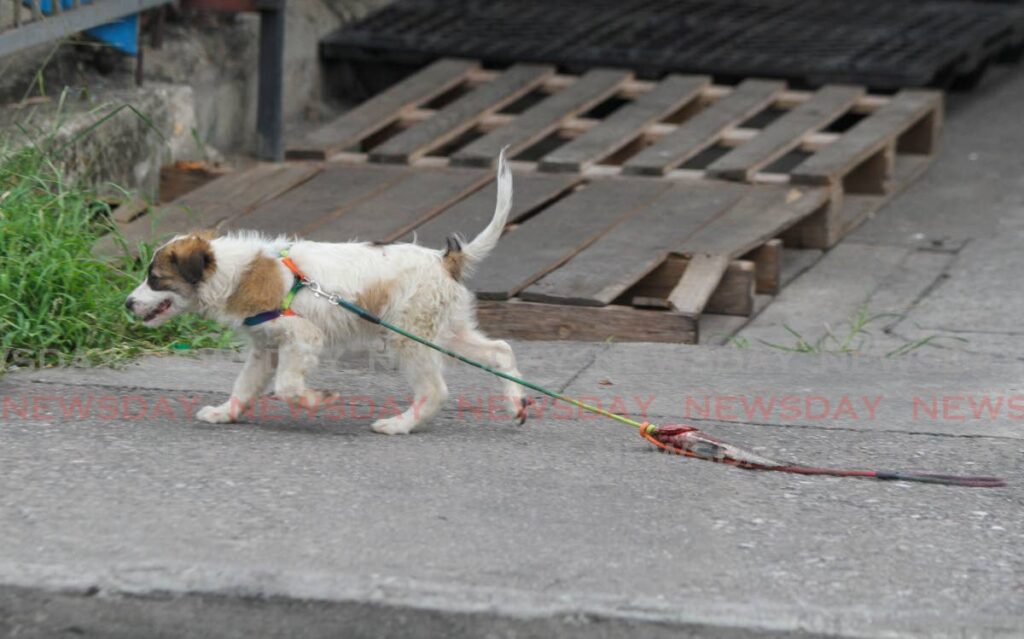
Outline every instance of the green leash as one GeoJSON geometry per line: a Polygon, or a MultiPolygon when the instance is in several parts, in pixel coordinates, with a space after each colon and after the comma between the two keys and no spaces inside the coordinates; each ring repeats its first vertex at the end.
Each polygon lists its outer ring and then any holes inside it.
{"type": "MultiPolygon", "coordinates": [[[[640,422],[589,404],[496,369],[450,350],[383,320],[372,312],[337,295],[327,292],[316,282],[306,277],[295,267],[293,271],[317,298],[322,297],[365,320],[464,363],[548,396],[637,429],[643,438],[663,451],[751,470],[783,472],[792,474],[866,478],[880,480],[905,481],[967,487],[1000,487],[1006,485],[1005,481],[997,477],[958,476],[941,474],[825,468],[773,460],[707,436],[694,427],[678,425],[660,427],[646,422],[640,422]]],[[[526,403],[524,399],[520,423],[525,420],[526,403]]]]}

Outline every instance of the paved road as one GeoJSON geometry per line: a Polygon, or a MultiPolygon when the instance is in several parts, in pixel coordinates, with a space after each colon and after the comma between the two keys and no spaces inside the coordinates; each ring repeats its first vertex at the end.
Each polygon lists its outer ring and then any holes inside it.
{"type": "Polygon", "coordinates": [[[986,490],[755,473],[658,454],[627,429],[602,420],[580,420],[554,406],[522,428],[487,416],[486,398],[500,387],[463,366],[450,369],[453,399],[436,424],[410,437],[387,438],[368,431],[369,416],[406,392],[390,372],[357,360],[320,374],[318,384],[342,390],[358,411],[295,417],[271,403],[248,423],[216,427],[194,421],[185,410],[223,397],[239,364],[229,357],[148,359],[125,370],[56,370],[16,373],[0,381],[3,416],[0,439],[0,636],[137,636],[140,623],[154,636],[702,636],[775,636],[795,631],[833,636],[1021,636],[1024,624],[1024,412],[1010,410],[1009,398],[1023,394],[1024,364],[928,359],[820,358],[712,347],[517,343],[522,370],[533,379],[629,409],[664,423],[688,412],[712,433],[771,455],[829,464],[1003,475],[1011,487],[986,490]],[[814,399],[793,419],[749,406],[783,396],[814,399]],[[985,397],[1004,401],[998,415],[972,416],[985,397]],[[856,414],[839,410],[847,394],[856,414]]]}

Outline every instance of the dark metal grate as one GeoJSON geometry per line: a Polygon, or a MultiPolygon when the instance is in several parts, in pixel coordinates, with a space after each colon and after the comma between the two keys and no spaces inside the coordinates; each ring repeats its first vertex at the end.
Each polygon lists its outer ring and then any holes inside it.
{"type": "Polygon", "coordinates": [[[496,64],[529,61],[557,63],[572,71],[598,66],[624,66],[650,77],[681,71],[713,74],[723,78],[778,77],[815,87],[827,82],[861,83],[880,89],[930,85],[947,86],[959,78],[975,76],[996,56],[1019,50],[1024,42],[1024,10],[1019,5],[952,1],[800,0],[564,0],[556,3],[545,0],[402,0],[326,37],[320,47],[327,59],[421,64],[440,56],[472,57],[496,64]]]}

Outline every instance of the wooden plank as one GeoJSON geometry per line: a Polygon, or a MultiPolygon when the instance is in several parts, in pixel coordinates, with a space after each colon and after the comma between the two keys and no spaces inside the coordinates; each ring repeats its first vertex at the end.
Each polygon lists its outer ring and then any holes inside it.
{"type": "MultiPolygon", "coordinates": [[[[753,262],[745,260],[733,260],[729,264],[720,284],[709,299],[705,312],[733,315],[750,315],[754,308],[754,285],[756,268],[753,262]]],[[[632,305],[636,307],[670,309],[671,305],[667,299],[682,277],[689,263],[689,259],[682,256],[670,255],[658,268],[633,287],[632,305]]]]}
{"type": "Polygon", "coordinates": [[[570,86],[548,97],[518,116],[510,123],[494,130],[451,155],[453,164],[490,167],[496,159],[501,149],[508,146],[510,157],[539,141],[557,129],[562,122],[596,105],[614,93],[622,83],[632,78],[632,73],[620,70],[595,69],[586,73],[570,86]]]}
{"type": "Polygon", "coordinates": [[[628,174],[662,175],[714,144],[724,129],[738,125],[773,102],[775,98],[785,87],[784,82],[763,80],[746,80],[736,87],[732,92],[683,123],[673,132],[626,161],[622,170],[628,174]]]}
{"type": "Polygon", "coordinates": [[[251,212],[235,219],[224,226],[230,229],[246,228],[258,230],[270,235],[287,234],[298,234],[327,218],[336,217],[354,206],[405,179],[411,176],[411,170],[404,168],[369,165],[355,166],[328,163],[321,172],[308,181],[281,196],[263,204],[251,212]]]}
{"type": "Polygon", "coordinates": [[[492,171],[440,169],[441,170],[414,170],[410,176],[343,212],[339,216],[313,223],[304,229],[306,234],[319,240],[329,242],[336,241],[363,240],[387,242],[400,237],[475,190],[494,177],[492,171]]]}
{"type": "Polygon", "coordinates": [[[554,73],[554,68],[546,65],[523,65],[514,66],[504,72],[495,80],[479,87],[442,108],[431,118],[409,128],[388,140],[370,152],[371,159],[379,162],[407,163],[415,160],[434,148],[454,138],[473,127],[478,120],[527,93],[554,73]]]}
{"type": "Polygon", "coordinates": [[[656,268],[638,282],[627,292],[631,297],[631,302],[633,306],[665,309],[669,308],[667,300],[668,295],[680,279],[689,261],[686,256],[675,254],[669,254],[656,268]]]}
{"type": "Polygon", "coordinates": [[[835,142],[821,149],[792,170],[791,174],[793,183],[818,184],[839,184],[845,175],[887,145],[895,141],[896,137],[932,113],[937,114],[941,106],[941,94],[933,91],[905,90],[897,94],[885,105],[859,122],[835,142]]]}
{"type": "Polygon", "coordinates": [[[696,320],[668,311],[639,310],[626,306],[584,307],[533,303],[511,300],[502,302],[481,300],[477,304],[477,316],[481,327],[489,336],[537,340],[630,341],[696,344],[696,320]]]}
{"type": "Polygon", "coordinates": [[[822,188],[795,188],[756,185],[748,187],[748,194],[729,210],[689,238],[680,249],[684,252],[722,254],[735,259],[780,234],[786,229],[820,209],[829,202],[829,191],[822,188]]]}
{"type": "Polygon", "coordinates": [[[470,288],[476,291],[478,297],[490,299],[506,299],[571,258],[624,218],[658,196],[669,185],[666,181],[605,179],[592,182],[529,219],[519,227],[506,233],[494,251],[480,266],[478,272],[470,279],[470,288]]]}
{"type": "Polygon", "coordinates": [[[654,89],[612,113],[597,126],[589,130],[540,159],[539,168],[549,171],[579,172],[622,148],[638,136],[643,130],[677,111],[699,97],[702,90],[709,85],[710,79],[705,76],[691,76],[671,75],[660,81],[654,89]]]}
{"type": "MultiPolygon", "coordinates": [[[[140,242],[162,242],[178,234],[197,229],[212,228],[243,214],[293,188],[319,172],[321,166],[311,163],[285,163],[281,164],[261,164],[245,171],[229,174],[189,193],[170,205],[164,206],[150,214],[138,218],[121,229],[130,247],[140,242]]],[[[97,244],[93,251],[100,255],[116,254],[119,250],[112,238],[104,237],[97,244]]]]}
{"type": "Polygon", "coordinates": [[[777,294],[781,287],[781,281],[783,246],[783,242],[779,239],[771,239],[761,246],[753,250],[749,256],[754,262],[756,266],[756,292],[760,294],[777,294]]]}
{"type": "MultiPolygon", "coordinates": [[[[496,185],[492,180],[490,184],[460,201],[404,236],[400,240],[410,242],[414,239],[421,245],[437,248],[445,248],[445,238],[457,232],[465,238],[472,238],[487,226],[493,216],[496,199],[496,185]]],[[[537,174],[514,175],[514,187],[513,206],[508,222],[514,223],[527,214],[543,206],[569,189],[579,181],[578,176],[537,174]]]]}
{"type": "Polygon", "coordinates": [[[713,177],[743,181],[748,181],[754,173],[798,146],[804,136],[826,126],[851,108],[864,91],[862,87],[834,85],[822,88],[809,99],[768,125],[751,140],[739,146],[718,159],[707,167],[708,174],[713,177]]]}
{"type": "Polygon", "coordinates": [[[470,72],[479,66],[474,62],[452,59],[441,59],[368,100],[329,123],[314,130],[306,135],[303,140],[287,151],[286,156],[290,159],[325,159],[356,144],[384,127],[405,112],[442,94],[460,84],[470,72]]]}
{"type": "MultiPolygon", "coordinates": [[[[750,316],[755,311],[755,297],[754,293],[756,268],[753,261],[745,260],[732,260],[722,276],[722,280],[708,301],[700,316],[704,316],[708,313],[718,313],[724,315],[750,316]]],[[[633,305],[639,308],[649,308],[672,309],[672,303],[667,299],[672,293],[672,287],[651,295],[639,295],[633,298],[633,305]]],[[[690,260],[683,259],[681,268],[677,274],[677,281],[681,279],[690,260]]]]}
{"type": "Polygon", "coordinates": [[[717,287],[709,298],[702,312],[708,312],[728,315],[743,316],[750,316],[754,310],[755,277],[756,271],[754,262],[743,260],[734,260],[729,263],[717,287]]]}
{"type": "Polygon", "coordinates": [[[625,220],[563,265],[520,293],[523,300],[591,306],[602,306],[610,303],[664,261],[667,254],[681,246],[687,238],[742,197],[747,187],[725,183],[706,183],[693,182],[675,184],[636,214],[625,220]]]}
{"type": "Polygon", "coordinates": [[[680,314],[697,319],[703,311],[712,295],[718,287],[728,267],[730,260],[728,256],[703,253],[698,253],[693,255],[679,282],[669,295],[668,300],[674,309],[680,314]]]}

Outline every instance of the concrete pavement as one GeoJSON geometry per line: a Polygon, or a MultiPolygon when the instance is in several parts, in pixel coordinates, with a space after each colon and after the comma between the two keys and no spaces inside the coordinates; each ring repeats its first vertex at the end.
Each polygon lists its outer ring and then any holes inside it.
{"type": "Polygon", "coordinates": [[[360,359],[326,367],[317,384],[342,390],[356,412],[290,415],[287,406],[270,406],[243,424],[216,426],[196,422],[187,412],[208,401],[221,401],[239,365],[237,356],[150,358],[119,372],[105,369],[18,372],[0,380],[0,531],[0,636],[137,636],[140,626],[151,636],[480,636],[513,637],[588,636],[782,636],[796,631],[818,636],[1020,636],[1024,631],[1024,389],[1024,364],[1008,361],[807,357],[769,351],[639,344],[516,343],[523,372],[533,379],[662,422],[677,421],[688,412],[713,434],[771,456],[824,464],[1003,475],[1011,486],[987,490],[756,473],[655,453],[629,429],[552,406],[521,428],[488,415],[487,400],[500,386],[479,372],[453,363],[449,377],[453,398],[434,425],[409,437],[387,438],[368,431],[371,415],[407,393],[393,374],[360,359]],[[764,403],[785,396],[814,399],[792,420],[764,403]],[[857,415],[838,410],[847,395],[857,415]]]}
{"type": "Polygon", "coordinates": [[[938,338],[927,347],[998,358],[1024,358],[1023,330],[1018,319],[1024,310],[1020,292],[1021,246],[1024,241],[1024,134],[1020,119],[1024,109],[1024,67],[1017,65],[994,68],[975,91],[948,95],[946,119],[939,154],[927,172],[780,293],[777,299],[737,334],[753,347],[766,348],[763,342],[792,347],[797,340],[785,329],[786,325],[813,342],[829,330],[841,334],[849,332],[851,320],[863,309],[868,315],[889,314],[866,327],[872,338],[864,342],[860,352],[884,354],[905,344],[933,336],[938,338]]]}

